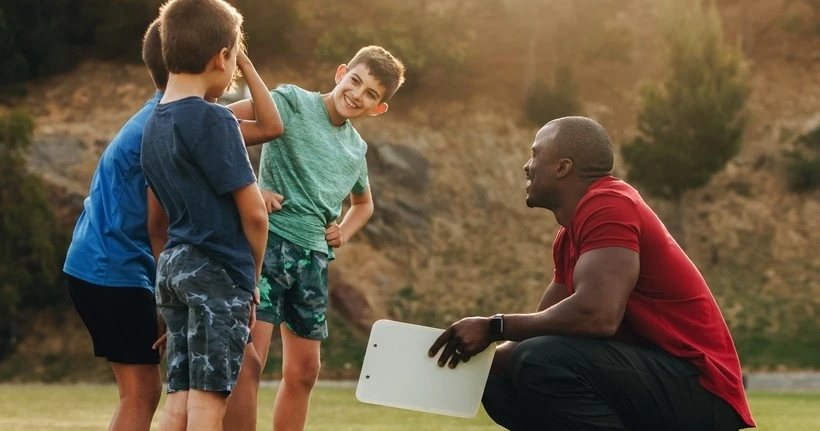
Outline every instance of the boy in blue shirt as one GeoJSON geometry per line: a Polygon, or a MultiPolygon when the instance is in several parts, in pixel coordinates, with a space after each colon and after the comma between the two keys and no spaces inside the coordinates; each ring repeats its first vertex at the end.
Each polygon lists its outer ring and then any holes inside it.
{"type": "Polygon", "coordinates": [[[139,163],[139,154],[144,124],[162,95],[168,80],[168,74],[162,59],[159,22],[154,20],[145,33],[142,48],[142,57],[157,90],[155,95],[126,123],[103,153],[91,182],[89,195],[84,202],[84,209],[76,225],[64,266],[69,291],[74,305],[91,335],[95,356],[106,358],[111,366],[119,388],[119,403],[110,424],[110,429],[139,429],[148,430],[161,394],[160,353],[151,346],[164,328],[159,325],[153,290],[155,267],[146,227],[146,205],[145,182],[139,163]]]}

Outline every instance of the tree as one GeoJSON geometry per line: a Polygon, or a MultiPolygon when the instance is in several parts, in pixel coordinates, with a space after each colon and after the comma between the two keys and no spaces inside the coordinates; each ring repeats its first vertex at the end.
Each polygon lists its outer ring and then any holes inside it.
{"type": "MultiPolygon", "coordinates": [[[[49,207],[44,188],[39,178],[29,173],[26,168],[25,151],[30,147],[34,124],[30,117],[18,110],[0,117],[0,173],[0,227],[0,313],[0,340],[9,328],[21,305],[33,298],[49,298],[44,292],[54,292],[59,275],[62,239],[60,233],[56,230],[54,217],[49,207]]],[[[0,345],[0,352],[8,349],[0,345]]],[[[40,303],[36,306],[49,305],[40,303]]]]}
{"type": "MultiPolygon", "coordinates": [[[[683,0],[669,0],[662,16],[665,36],[670,50],[670,75],[663,83],[644,87],[642,95],[643,101],[638,116],[638,135],[623,147],[622,154],[630,169],[627,177],[652,195],[679,203],[685,192],[703,186],[739,151],[746,118],[745,104],[750,91],[747,67],[740,48],[724,43],[719,14],[712,3],[705,10],[700,3],[683,0]]],[[[683,241],[682,214],[680,214],[677,229],[671,229],[683,241]]]]}

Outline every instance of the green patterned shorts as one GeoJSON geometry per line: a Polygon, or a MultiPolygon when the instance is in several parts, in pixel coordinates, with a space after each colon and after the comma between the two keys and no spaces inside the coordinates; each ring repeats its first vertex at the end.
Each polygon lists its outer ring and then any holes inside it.
{"type": "Polygon", "coordinates": [[[260,292],[260,303],[257,309],[257,319],[279,326],[283,321],[293,333],[302,338],[314,340],[327,339],[328,333],[326,318],[328,299],[328,258],[326,254],[302,248],[269,231],[262,269],[262,275],[259,286],[260,292]]]}

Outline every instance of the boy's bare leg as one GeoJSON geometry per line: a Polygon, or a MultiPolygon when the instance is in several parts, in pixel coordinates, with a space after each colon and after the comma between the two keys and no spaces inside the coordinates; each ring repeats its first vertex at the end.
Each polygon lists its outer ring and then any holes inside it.
{"type": "Polygon", "coordinates": [[[308,411],[311,391],[318,377],[320,366],[320,341],[301,338],[291,332],[284,323],[280,327],[283,344],[283,378],[278,391],[274,405],[273,430],[278,431],[300,431],[304,429],[308,411]]]}
{"type": "Polygon", "coordinates": [[[253,345],[256,350],[257,355],[261,362],[261,369],[264,370],[268,358],[268,354],[273,334],[275,329],[274,325],[268,322],[258,320],[251,331],[251,335],[253,340],[253,345]]]}
{"type": "Polygon", "coordinates": [[[252,343],[246,346],[242,365],[236,387],[228,399],[226,411],[223,423],[225,431],[255,431],[257,425],[258,391],[261,374],[266,362],[274,326],[267,322],[257,320],[251,332],[252,343]]]}
{"type": "Polygon", "coordinates": [[[189,391],[179,391],[168,394],[161,417],[159,427],[159,431],[185,431],[187,424],[187,408],[189,391]]]}
{"type": "MultiPolygon", "coordinates": [[[[236,387],[228,399],[223,424],[223,428],[228,431],[255,431],[257,423],[257,398],[262,369],[262,363],[254,346],[255,342],[246,345],[243,359],[236,387]]],[[[256,336],[252,335],[253,339],[256,340],[256,336]]],[[[259,325],[258,321],[255,326],[259,325]]]]}
{"type": "Polygon", "coordinates": [[[227,398],[226,393],[196,390],[189,391],[187,407],[188,417],[187,431],[221,431],[225,412],[227,398]]]}
{"type": "Polygon", "coordinates": [[[109,427],[109,431],[146,431],[150,429],[152,419],[160,400],[162,388],[159,365],[147,364],[126,364],[109,362],[116,378],[119,394],[119,402],[109,427]]]}

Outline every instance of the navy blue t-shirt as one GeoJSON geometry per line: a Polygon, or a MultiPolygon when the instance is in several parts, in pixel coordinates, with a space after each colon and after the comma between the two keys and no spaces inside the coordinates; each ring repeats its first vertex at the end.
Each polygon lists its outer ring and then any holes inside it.
{"type": "Polygon", "coordinates": [[[256,181],[236,119],[230,110],[197,97],[190,97],[164,104],[158,104],[145,125],[141,150],[141,164],[147,181],[169,217],[168,240],[165,246],[166,250],[181,244],[194,245],[205,254],[224,266],[229,275],[238,286],[249,291],[255,289],[255,265],[250,246],[243,231],[240,216],[231,193],[256,181]]]}

